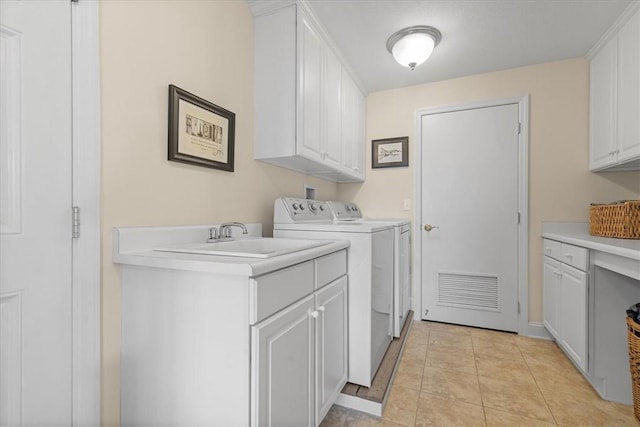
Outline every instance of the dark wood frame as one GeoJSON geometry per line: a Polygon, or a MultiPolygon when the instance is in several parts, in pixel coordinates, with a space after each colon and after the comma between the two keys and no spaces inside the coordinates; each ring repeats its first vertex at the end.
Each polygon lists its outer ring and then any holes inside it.
{"type": "Polygon", "coordinates": [[[205,167],[233,172],[234,168],[235,126],[235,113],[227,110],[173,85],[169,85],[168,131],[168,160],[205,167]],[[179,100],[183,100],[200,108],[224,118],[228,121],[227,162],[225,163],[199,157],[179,152],[178,140],[179,136],[179,100]]]}
{"type": "Polygon", "coordinates": [[[406,167],[409,165],[408,154],[408,135],[403,137],[399,137],[375,140],[372,140],[372,168],[381,168],[402,167],[406,167]],[[379,163],[378,158],[378,150],[380,145],[392,144],[393,143],[401,143],[402,157],[401,161],[386,163],[379,163]]]}

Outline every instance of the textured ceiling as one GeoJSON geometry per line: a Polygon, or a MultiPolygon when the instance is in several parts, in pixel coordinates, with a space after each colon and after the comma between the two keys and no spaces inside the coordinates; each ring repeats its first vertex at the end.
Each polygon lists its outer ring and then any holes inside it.
{"type": "Polygon", "coordinates": [[[631,0],[468,0],[464,1],[402,0],[306,0],[369,92],[402,87],[487,72],[583,56],[588,52],[631,2],[631,0]],[[397,30],[414,25],[427,25],[437,27],[442,33],[442,40],[428,61],[412,71],[397,64],[385,48],[387,38],[397,30]]]}

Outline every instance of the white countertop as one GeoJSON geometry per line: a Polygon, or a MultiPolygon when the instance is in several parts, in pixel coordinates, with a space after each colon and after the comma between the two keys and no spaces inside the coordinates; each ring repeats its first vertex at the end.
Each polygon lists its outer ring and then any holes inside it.
{"type": "MultiPolygon", "coordinates": [[[[154,251],[155,247],[198,242],[206,242],[209,228],[217,225],[158,227],[126,227],[114,228],[112,233],[113,241],[113,263],[169,269],[185,270],[252,277],[258,276],[344,249],[349,247],[350,243],[346,240],[332,240],[329,244],[270,258],[251,258],[154,251]]],[[[247,224],[250,234],[254,236],[260,236],[262,227],[258,224],[247,224]]]]}
{"type": "Polygon", "coordinates": [[[589,223],[561,222],[543,222],[542,233],[542,237],[563,242],[572,244],[594,250],[635,260],[640,260],[640,240],[634,239],[629,239],[609,238],[593,236],[589,234],[589,223]]]}

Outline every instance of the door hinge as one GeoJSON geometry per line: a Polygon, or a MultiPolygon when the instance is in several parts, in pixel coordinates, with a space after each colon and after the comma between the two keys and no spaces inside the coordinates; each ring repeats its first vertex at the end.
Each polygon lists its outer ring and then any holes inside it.
{"type": "Polygon", "coordinates": [[[520,224],[521,220],[521,216],[520,212],[517,212],[517,224],[520,224]]]}
{"type": "Polygon", "coordinates": [[[79,0],[71,0],[72,3],[79,3],[79,0]]]}
{"type": "Polygon", "coordinates": [[[76,206],[73,206],[72,215],[72,239],[76,239],[80,237],[80,208],[76,206]]]}
{"type": "Polygon", "coordinates": [[[518,302],[517,305],[517,314],[520,314],[520,302],[518,302]]]}
{"type": "Polygon", "coordinates": [[[517,134],[521,134],[521,130],[522,126],[521,122],[518,122],[517,130],[517,134]]]}

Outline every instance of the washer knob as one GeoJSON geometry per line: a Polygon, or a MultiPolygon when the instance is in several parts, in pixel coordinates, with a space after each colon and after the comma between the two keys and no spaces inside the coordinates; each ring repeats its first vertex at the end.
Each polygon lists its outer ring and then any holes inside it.
{"type": "Polygon", "coordinates": [[[317,209],[314,203],[310,203],[309,205],[309,209],[314,212],[318,210],[317,209]]]}
{"type": "Polygon", "coordinates": [[[325,210],[324,205],[320,205],[319,208],[322,212],[323,211],[325,210]]]}
{"type": "Polygon", "coordinates": [[[302,204],[300,204],[299,207],[301,211],[304,211],[305,210],[305,206],[302,204]]]}
{"type": "Polygon", "coordinates": [[[298,210],[298,204],[296,203],[295,202],[292,206],[294,210],[298,210]]]}

